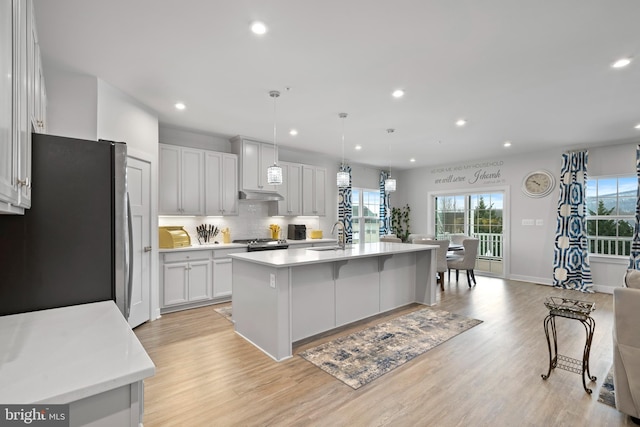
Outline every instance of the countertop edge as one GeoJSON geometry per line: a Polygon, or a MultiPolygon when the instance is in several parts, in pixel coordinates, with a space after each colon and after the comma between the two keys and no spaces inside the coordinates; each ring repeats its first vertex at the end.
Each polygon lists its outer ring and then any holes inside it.
{"type": "MultiPolygon", "coordinates": [[[[383,249],[373,250],[370,252],[352,252],[344,253],[328,251],[310,251],[306,259],[297,258],[294,260],[289,260],[284,256],[279,256],[278,251],[256,252],[251,252],[229,255],[232,259],[271,267],[282,268],[309,265],[348,260],[353,259],[417,252],[437,249],[439,246],[431,245],[418,245],[402,243],[375,243],[367,245],[384,245],[383,249]]],[[[296,251],[302,251],[307,249],[299,249],[296,251]]]]}

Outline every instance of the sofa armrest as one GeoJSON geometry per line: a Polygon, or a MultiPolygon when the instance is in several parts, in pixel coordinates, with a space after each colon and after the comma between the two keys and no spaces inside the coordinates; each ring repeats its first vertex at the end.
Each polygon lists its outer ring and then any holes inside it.
{"type": "Polygon", "coordinates": [[[622,288],[614,288],[614,323],[613,328],[614,340],[620,344],[631,347],[640,348],[640,329],[638,325],[640,318],[640,289],[622,288]]]}

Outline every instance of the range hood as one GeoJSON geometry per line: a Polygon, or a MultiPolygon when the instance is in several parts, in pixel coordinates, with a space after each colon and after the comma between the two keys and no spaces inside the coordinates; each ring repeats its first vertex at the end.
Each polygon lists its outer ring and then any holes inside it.
{"type": "Polygon", "coordinates": [[[266,201],[280,201],[285,200],[283,196],[275,192],[269,192],[247,191],[239,191],[239,200],[266,201]]]}

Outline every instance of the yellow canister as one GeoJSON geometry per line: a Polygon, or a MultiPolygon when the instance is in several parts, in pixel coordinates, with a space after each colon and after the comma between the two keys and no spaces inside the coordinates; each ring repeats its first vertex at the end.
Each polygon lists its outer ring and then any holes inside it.
{"type": "Polygon", "coordinates": [[[323,234],[322,230],[311,230],[310,233],[310,238],[313,239],[321,239],[323,238],[323,234]]]}

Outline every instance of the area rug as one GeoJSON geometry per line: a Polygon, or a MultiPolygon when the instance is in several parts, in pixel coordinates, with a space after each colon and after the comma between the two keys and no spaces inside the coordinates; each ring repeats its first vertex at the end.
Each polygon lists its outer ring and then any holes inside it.
{"type": "Polygon", "coordinates": [[[233,323],[232,316],[232,306],[224,306],[226,307],[216,308],[213,310],[215,311],[229,321],[233,323]]]}
{"type": "Polygon", "coordinates": [[[481,323],[481,320],[472,319],[446,311],[430,308],[425,308],[337,339],[300,353],[300,356],[356,390],[364,385],[461,333],[481,323]]]}
{"type": "Polygon", "coordinates": [[[615,395],[613,375],[613,365],[609,371],[600,389],[598,400],[600,402],[606,404],[615,408],[615,395]]]}

